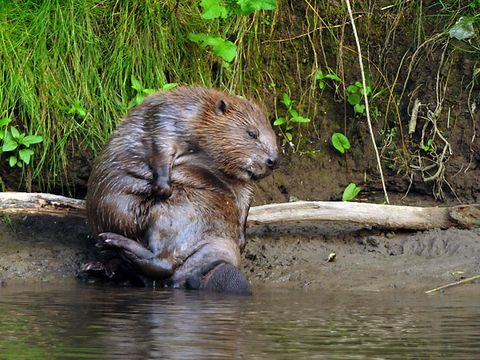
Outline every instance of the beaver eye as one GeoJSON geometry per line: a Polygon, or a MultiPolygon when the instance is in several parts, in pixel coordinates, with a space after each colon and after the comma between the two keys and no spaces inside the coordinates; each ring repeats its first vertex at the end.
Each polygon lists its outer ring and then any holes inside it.
{"type": "Polygon", "coordinates": [[[257,133],[251,130],[248,130],[247,132],[250,137],[254,139],[257,139],[257,133]]]}

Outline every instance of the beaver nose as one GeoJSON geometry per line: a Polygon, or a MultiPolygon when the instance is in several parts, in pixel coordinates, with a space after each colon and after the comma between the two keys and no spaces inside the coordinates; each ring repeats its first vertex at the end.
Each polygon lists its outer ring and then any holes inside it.
{"type": "Polygon", "coordinates": [[[266,160],[266,162],[267,166],[271,169],[273,170],[279,167],[279,161],[278,157],[271,157],[266,160]]]}

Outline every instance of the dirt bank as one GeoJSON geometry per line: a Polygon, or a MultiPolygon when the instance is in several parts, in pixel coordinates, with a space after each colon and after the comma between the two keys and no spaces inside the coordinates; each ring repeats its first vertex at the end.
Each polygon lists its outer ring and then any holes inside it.
{"type": "MultiPolygon", "coordinates": [[[[395,290],[421,291],[455,280],[480,273],[480,229],[472,230],[449,229],[444,231],[436,230],[408,233],[382,232],[378,230],[355,228],[332,224],[324,224],[313,226],[255,228],[248,231],[248,241],[243,261],[243,268],[255,286],[269,285],[284,287],[294,287],[377,291],[382,290],[395,290]],[[331,252],[336,253],[336,259],[333,263],[326,260],[331,252]],[[453,275],[461,271],[461,275],[453,275]]],[[[8,224],[0,224],[0,284],[5,285],[20,281],[57,282],[61,280],[74,280],[82,263],[93,255],[93,248],[84,219],[64,219],[44,217],[15,218],[8,224]]]]}

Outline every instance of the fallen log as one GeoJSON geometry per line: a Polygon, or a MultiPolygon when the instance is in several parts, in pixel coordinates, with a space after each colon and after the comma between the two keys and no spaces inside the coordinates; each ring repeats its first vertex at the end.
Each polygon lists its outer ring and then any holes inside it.
{"type": "Polygon", "coordinates": [[[86,217],[85,201],[46,193],[3,192],[0,192],[0,214],[9,215],[48,215],[65,216],[86,217]]]}
{"type": "MultiPolygon", "coordinates": [[[[471,228],[480,226],[480,204],[464,205],[449,207],[420,207],[374,204],[370,203],[345,202],[299,201],[298,202],[282,203],[251,207],[248,218],[248,226],[281,224],[331,222],[364,225],[378,228],[424,230],[436,228],[443,229],[454,227],[471,228]]],[[[0,194],[0,214],[13,215],[48,215],[86,217],[85,201],[52,194],[38,193],[5,192],[0,194]]]]}

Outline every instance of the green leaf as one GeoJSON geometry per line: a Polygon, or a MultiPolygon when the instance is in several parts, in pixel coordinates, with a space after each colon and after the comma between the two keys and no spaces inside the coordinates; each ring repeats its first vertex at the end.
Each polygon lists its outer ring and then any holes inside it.
{"type": "Polygon", "coordinates": [[[290,108],[292,106],[293,102],[287,93],[284,93],[283,96],[282,101],[287,108],[290,108]]]}
{"type": "Polygon", "coordinates": [[[356,83],[355,81],[355,86],[360,89],[364,87],[363,86],[361,82],[357,81],[356,83]]]}
{"type": "Polygon", "coordinates": [[[200,16],[204,19],[209,20],[217,18],[226,18],[228,14],[227,8],[220,4],[219,0],[202,0],[201,3],[202,11],[202,15],[200,16]]]}
{"type": "Polygon", "coordinates": [[[295,118],[299,116],[298,112],[296,110],[292,109],[290,109],[289,112],[292,118],[295,118]]]}
{"type": "Polygon", "coordinates": [[[11,134],[13,138],[18,139],[20,137],[20,133],[18,129],[15,127],[11,127],[10,130],[11,134]]]}
{"type": "Polygon", "coordinates": [[[40,143],[43,141],[43,137],[42,136],[34,135],[26,135],[21,143],[27,146],[34,144],[40,143]]]}
{"type": "Polygon", "coordinates": [[[156,90],[154,89],[146,88],[148,89],[143,89],[142,92],[143,94],[148,95],[152,94],[156,92],[156,90]]]}
{"type": "Polygon", "coordinates": [[[216,55],[220,57],[227,62],[229,62],[233,61],[236,56],[237,52],[237,46],[232,42],[228,40],[223,39],[219,38],[223,41],[222,42],[214,46],[212,50],[216,55]]]}
{"type": "Polygon", "coordinates": [[[330,74],[325,75],[325,78],[328,79],[332,80],[333,81],[341,82],[341,80],[337,74],[332,73],[330,74]]]}
{"type": "Polygon", "coordinates": [[[131,76],[131,84],[132,88],[139,92],[141,92],[143,89],[143,87],[138,79],[137,80],[133,74],[131,76]]]}
{"type": "Polygon", "coordinates": [[[231,62],[235,58],[237,53],[237,49],[236,45],[232,42],[219,37],[210,36],[203,33],[195,34],[191,32],[188,36],[188,39],[199,44],[200,47],[204,48],[210,45],[214,54],[220,57],[227,62],[231,62]]]}
{"type": "Polygon", "coordinates": [[[358,113],[363,114],[365,109],[365,105],[361,104],[355,104],[354,109],[355,112],[358,113]]]}
{"type": "Polygon", "coordinates": [[[14,167],[17,163],[18,160],[17,160],[16,156],[12,155],[11,155],[8,160],[9,165],[10,167],[14,167]]]}
{"type": "Polygon", "coordinates": [[[355,93],[351,94],[347,97],[347,99],[348,103],[353,106],[354,106],[360,103],[361,99],[359,95],[355,93]]]}
{"type": "Polygon", "coordinates": [[[342,195],[342,201],[349,201],[354,199],[362,189],[362,188],[353,183],[350,183],[344,190],[343,194],[342,195]]]}
{"type": "Polygon", "coordinates": [[[34,153],[33,150],[29,149],[21,149],[18,154],[19,154],[20,161],[21,159],[27,166],[30,162],[31,157],[34,153]]]}
{"type": "Polygon", "coordinates": [[[168,83],[162,86],[162,90],[169,90],[174,88],[178,86],[178,84],[176,83],[168,83]]]}
{"type": "Polygon", "coordinates": [[[76,110],[77,115],[79,115],[79,117],[84,118],[85,118],[87,114],[86,110],[82,107],[78,107],[76,110]]]}
{"type": "Polygon", "coordinates": [[[307,123],[311,121],[309,120],[311,119],[307,118],[301,116],[297,116],[291,119],[291,121],[298,123],[307,123]]]}
{"type": "Polygon", "coordinates": [[[12,120],[11,118],[6,117],[1,119],[0,120],[0,127],[3,127],[9,124],[12,120]]]}
{"type": "Polygon", "coordinates": [[[240,8],[240,14],[243,15],[249,15],[256,11],[265,10],[275,10],[277,5],[275,0],[237,0],[237,3],[240,8]]]}
{"type": "Polygon", "coordinates": [[[286,131],[285,135],[288,141],[292,141],[293,136],[292,135],[291,133],[287,132],[286,131]]]}
{"type": "Polygon", "coordinates": [[[282,117],[279,118],[278,118],[274,121],[273,125],[275,126],[279,126],[285,124],[287,122],[286,118],[282,117]]]}
{"type": "Polygon", "coordinates": [[[316,80],[321,80],[325,78],[325,76],[322,70],[320,69],[318,70],[317,71],[315,77],[316,80]]]}
{"type": "Polygon", "coordinates": [[[346,88],[347,92],[354,94],[357,93],[358,88],[354,85],[350,85],[346,88]]]}
{"type": "Polygon", "coordinates": [[[15,150],[18,146],[19,145],[15,140],[10,137],[5,139],[3,144],[2,149],[3,152],[7,152],[15,150]]]}
{"type": "Polygon", "coordinates": [[[350,144],[348,139],[344,134],[340,133],[333,133],[331,140],[332,144],[336,150],[337,149],[340,153],[344,154],[346,150],[350,149],[350,144]]]}
{"type": "Polygon", "coordinates": [[[196,43],[200,43],[204,41],[207,36],[208,38],[208,35],[204,33],[189,33],[187,37],[190,41],[192,41],[196,43]]]}
{"type": "MultiPolygon", "coordinates": [[[[371,88],[370,86],[366,86],[366,91],[367,95],[371,93],[371,88]]],[[[360,89],[360,94],[363,95],[364,95],[364,92],[363,85],[360,89]]]]}
{"type": "Polygon", "coordinates": [[[322,90],[324,89],[326,84],[325,83],[324,81],[320,81],[319,84],[319,89],[322,90]]]}

